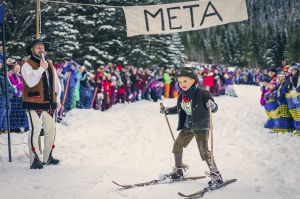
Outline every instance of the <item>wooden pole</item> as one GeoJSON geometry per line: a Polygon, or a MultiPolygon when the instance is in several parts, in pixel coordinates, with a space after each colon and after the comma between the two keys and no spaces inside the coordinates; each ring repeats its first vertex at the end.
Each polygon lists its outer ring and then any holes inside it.
{"type": "Polygon", "coordinates": [[[36,39],[39,39],[41,35],[41,0],[36,0],[36,39]]]}
{"type": "Polygon", "coordinates": [[[212,112],[211,108],[209,108],[210,122],[210,127],[209,128],[211,140],[211,161],[213,162],[214,161],[213,148],[214,147],[213,142],[213,127],[212,116],[212,112]]]}
{"type": "Polygon", "coordinates": [[[5,15],[5,10],[3,5],[1,4],[0,3],[1,15],[3,16],[0,16],[1,17],[2,35],[3,56],[3,60],[4,76],[5,84],[4,88],[5,98],[6,119],[8,135],[8,142],[9,162],[12,162],[11,150],[11,146],[10,127],[9,112],[9,108],[8,89],[8,77],[7,73],[6,56],[6,48],[5,29],[5,19],[4,21],[5,15]]]}
{"type": "Polygon", "coordinates": [[[98,86],[95,90],[92,100],[90,108],[92,109],[94,105],[95,100],[97,95],[98,90],[98,86]]]}
{"type": "Polygon", "coordinates": [[[71,71],[69,71],[67,82],[67,84],[64,90],[64,95],[62,103],[62,106],[60,111],[60,115],[62,118],[65,103],[67,96],[67,94],[69,86],[71,75],[71,71]]]}
{"type": "MultiPolygon", "coordinates": [[[[167,122],[171,135],[174,142],[175,142],[175,139],[170,125],[166,112],[164,111],[165,118],[167,122]]],[[[160,103],[161,108],[165,109],[164,108],[164,107],[162,103],[160,103]]]]}

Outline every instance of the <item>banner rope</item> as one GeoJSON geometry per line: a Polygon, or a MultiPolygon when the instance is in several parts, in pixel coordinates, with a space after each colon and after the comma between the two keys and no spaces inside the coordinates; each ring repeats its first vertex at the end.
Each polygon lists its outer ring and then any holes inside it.
{"type": "Polygon", "coordinates": [[[90,6],[95,7],[110,8],[118,8],[122,9],[124,7],[122,6],[111,6],[107,5],[93,4],[79,3],[75,3],[63,1],[55,1],[47,0],[43,0],[40,2],[47,4],[45,3],[50,3],[65,4],[77,6],[81,5],[82,6],[90,6]]]}

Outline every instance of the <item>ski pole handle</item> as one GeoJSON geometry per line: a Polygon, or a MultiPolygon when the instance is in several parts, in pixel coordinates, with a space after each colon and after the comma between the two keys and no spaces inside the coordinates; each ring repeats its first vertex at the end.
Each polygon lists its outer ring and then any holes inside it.
{"type": "Polygon", "coordinates": [[[160,107],[163,112],[165,113],[165,108],[162,103],[160,103],[160,107]]]}

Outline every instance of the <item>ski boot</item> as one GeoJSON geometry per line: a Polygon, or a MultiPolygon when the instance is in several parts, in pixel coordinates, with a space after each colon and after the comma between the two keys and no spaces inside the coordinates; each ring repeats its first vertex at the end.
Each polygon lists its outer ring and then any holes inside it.
{"type": "Polygon", "coordinates": [[[185,168],[183,167],[174,167],[172,172],[168,174],[162,176],[162,179],[168,179],[172,181],[179,181],[183,179],[184,177],[185,172],[185,168]]]}
{"type": "Polygon", "coordinates": [[[219,186],[224,182],[221,175],[219,171],[214,171],[216,172],[210,171],[205,173],[206,175],[207,176],[211,178],[211,179],[208,183],[209,187],[211,187],[215,188],[219,186]]]}

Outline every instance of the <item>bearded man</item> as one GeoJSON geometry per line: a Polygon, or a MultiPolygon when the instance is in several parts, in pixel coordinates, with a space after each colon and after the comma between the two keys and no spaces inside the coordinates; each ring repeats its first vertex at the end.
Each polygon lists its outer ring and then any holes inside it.
{"type": "Polygon", "coordinates": [[[30,57],[23,65],[21,69],[21,73],[23,77],[24,89],[22,97],[23,107],[28,111],[29,121],[31,128],[29,135],[28,141],[30,157],[30,169],[42,169],[44,164],[51,165],[57,165],[60,160],[53,158],[52,153],[55,146],[54,144],[56,132],[55,123],[55,110],[61,106],[60,101],[61,87],[53,62],[46,60],[44,56],[49,47],[49,43],[44,42],[40,38],[32,42],[26,47],[26,51],[30,57]],[[44,144],[43,157],[39,157],[38,151],[39,145],[39,138],[42,127],[44,130],[44,144]]]}

